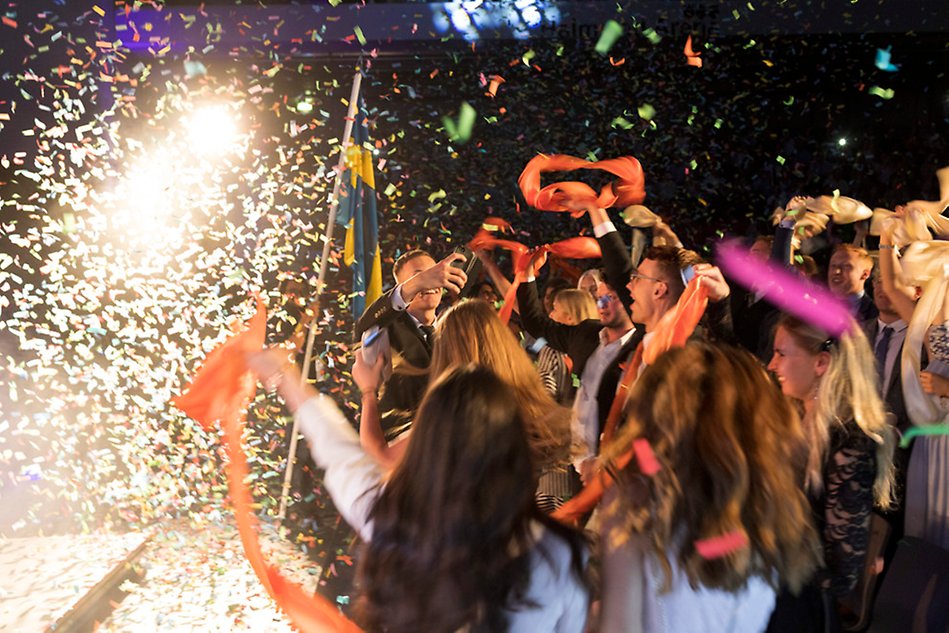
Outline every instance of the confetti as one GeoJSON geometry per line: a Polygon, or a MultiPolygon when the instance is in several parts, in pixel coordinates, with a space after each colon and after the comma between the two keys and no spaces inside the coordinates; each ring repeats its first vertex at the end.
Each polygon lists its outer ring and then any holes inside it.
{"type": "Polygon", "coordinates": [[[734,552],[743,548],[747,547],[749,543],[747,535],[744,531],[739,529],[723,535],[695,541],[694,545],[699,555],[707,560],[725,557],[734,552]]]}
{"type": "Polygon", "coordinates": [[[868,91],[872,95],[880,97],[881,99],[888,100],[892,99],[895,95],[895,91],[892,89],[884,89],[874,85],[869,88],[868,91]]]}
{"type": "Polygon", "coordinates": [[[595,51],[599,54],[604,56],[608,54],[610,50],[616,42],[622,35],[624,30],[622,26],[614,20],[608,20],[604,25],[603,29],[595,46],[595,51]]]}
{"type": "Polygon", "coordinates": [[[903,433],[900,442],[900,448],[908,448],[912,442],[913,438],[920,436],[926,436],[945,435],[949,434],[949,423],[943,423],[926,426],[914,426],[903,433]]]}
{"type": "Polygon", "coordinates": [[[687,64],[693,66],[700,68],[702,67],[702,61],[700,57],[701,53],[697,53],[693,52],[691,35],[689,35],[684,46],[684,55],[686,56],[687,64]]]}
{"type": "Polygon", "coordinates": [[[651,446],[647,440],[643,438],[637,438],[633,443],[633,447],[636,458],[639,465],[640,472],[648,476],[652,476],[661,470],[660,464],[653,451],[651,446]]]}
{"type": "Polygon", "coordinates": [[[899,70],[899,66],[895,65],[891,62],[891,47],[887,47],[886,49],[876,49],[875,66],[879,69],[888,72],[895,72],[899,70]]]}
{"type": "Polygon", "coordinates": [[[461,105],[457,123],[449,117],[443,117],[442,122],[449,137],[452,141],[463,144],[470,140],[473,128],[476,118],[476,110],[469,104],[464,101],[461,105]]]}

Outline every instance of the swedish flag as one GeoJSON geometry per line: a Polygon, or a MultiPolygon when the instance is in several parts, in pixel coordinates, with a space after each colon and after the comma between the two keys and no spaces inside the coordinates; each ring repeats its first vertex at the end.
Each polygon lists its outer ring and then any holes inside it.
{"type": "Polygon", "coordinates": [[[354,127],[352,143],[347,149],[346,162],[349,178],[344,177],[345,189],[339,204],[338,221],[347,227],[344,249],[344,263],[353,270],[353,298],[352,302],[354,318],[358,319],[367,307],[382,294],[381,260],[378,244],[378,224],[372,147],[369,141],[366,106],[360,97],[359,107],[354,127]]]}

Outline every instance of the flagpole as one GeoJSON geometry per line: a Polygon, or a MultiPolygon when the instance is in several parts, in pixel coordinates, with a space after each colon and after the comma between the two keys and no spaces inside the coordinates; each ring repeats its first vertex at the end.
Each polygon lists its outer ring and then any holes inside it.
{"type": "MultiPolygon", "coordinates": [[[[362,75],[361,71],[357,71],[354,76],[336,172],[336,177],[332,194],[318,276],[316,294],[318,300],[324,290],[327,267],[335,224],[347,153],[358,108],[358,100],[361,87],[362,75]]],[[[299,432],[297,418],[294,416],[287,464],[282,489],[277,519],[282,522],[285,517],[296,458],[299,432]]],[[[301,380],[306,383],[312,358],[318,315],[314,315],[314,318],[310,321],[304,357],[301,380]]]]}

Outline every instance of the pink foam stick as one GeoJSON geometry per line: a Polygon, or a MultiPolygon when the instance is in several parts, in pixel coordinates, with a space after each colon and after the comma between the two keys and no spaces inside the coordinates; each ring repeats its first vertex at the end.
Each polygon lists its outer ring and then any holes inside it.
{"type": "Polygon", "coordinates": [[[706,559],[711,559],[723,557],[731,553],[748,545],[748,538],[745,532],[741,530],[735,530],[735,531],[719,536],[698,540],[694,544],[699,555],[706,559]]]}
{"type": "Polygon", "coordinates": [[[651,476],[659,471],[661,467],[648,441],[643,438],[639,438],[633,441],[633,446],[640,470],[645,475],[651,476]]]}
{"type": "Polygon", "coordinates": [[[722,242],[718,248],[718,263],[727,276],[745,287],[762,293],[764,298],[782,310],[792,314],[834,336],[840,336],[855,324],[846,305],[825,288],[808,282],[796,274],[770,261],[762,261],[734,243],[722,242]]]}

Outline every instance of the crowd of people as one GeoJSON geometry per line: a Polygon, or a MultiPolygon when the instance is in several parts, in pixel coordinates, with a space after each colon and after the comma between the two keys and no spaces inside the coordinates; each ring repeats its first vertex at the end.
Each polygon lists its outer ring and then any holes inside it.
{"type": "MultiPolygon", "coordinates": [[[[941,219],[949,193],[939,203],[915,201],[874,219],[858,216],[853,242],[843,243],[816,199],[795,197],[775,216],[775,234],[757,237],[749,253],[824,292],[849,315],[838,329],[811,318],[814,308],[773,301],[782,281],[764,275],[745,288],[684,244],[662,220],[653,224],[653,245],[632,256],[608,209],[585,207],[602,259],[573,280],[550,272],[543,296],[537,286],[548,256],[539,248],[508,279],[489,248],[437,259],[423,249],[405,252],[394,263],[395,286],[371,305],[356,325],[357,350],[351,375],[363,396],[357,433],[331,401],[304,383],[284,350],[273,348],[249,357],[260,381],[276,388],[295,415],[340,512],[366,542],[358,562],[356,619],[369,630],[402,631],[810,631],[865,630],[882,582],[909,542],[949,556],[949,436],[909,432],[945,424],[949,410],[949,267],[949,248],[941,219]],[[473,257],[483,264],[476,280],[463,266],[473,257]],[[697,324],[685,316],[698,304],[697,324]]],[[[934,608],[927,623],[945,627],[945,608],[934,608]]]]}

